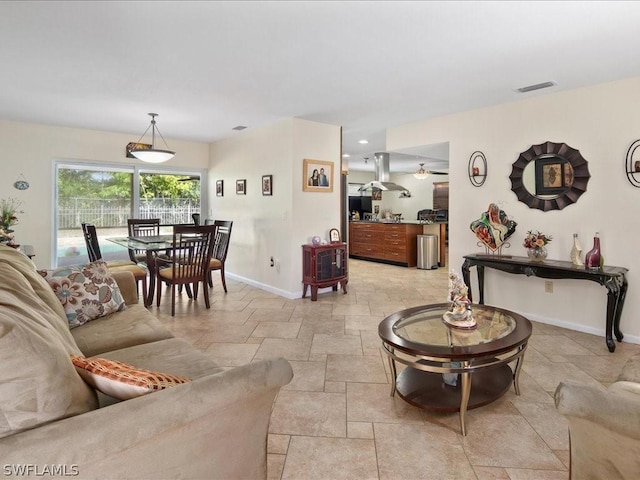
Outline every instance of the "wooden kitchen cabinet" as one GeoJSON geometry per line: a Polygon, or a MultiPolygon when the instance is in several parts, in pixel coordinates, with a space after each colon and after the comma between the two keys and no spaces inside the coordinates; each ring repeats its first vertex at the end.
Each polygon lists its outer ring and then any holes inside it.
{"type": "Polygon", "coordinates": [[[302,298],[305,298],[308,287],[311,287],[311,300],[316,302],[317,296],[318,288],[332,287],[335,292],[340,285],[345,295],[347,292],[348,274],[347,263],[347,244],[342,242],[321,245],[303,245],[303,289],[302,298]]]}
{"type": "Polygon", "coordinates": [[[416,224],[394,223],[364,223],[352,222],[349,226],[349,257],[410,267],[417,266],[417,235],[422,234],[422,225],[416,224]]]}

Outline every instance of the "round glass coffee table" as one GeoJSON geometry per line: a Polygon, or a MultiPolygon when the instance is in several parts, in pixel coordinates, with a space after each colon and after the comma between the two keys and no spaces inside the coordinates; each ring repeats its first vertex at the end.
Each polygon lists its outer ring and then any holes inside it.
{"type": "Polygon", "coordinates": [[[420,408],[448,411],[459,411],[462,435],[466,435],[465,418],[467,410],[485,405],[499,398],[507,392],[513,381],[515,392],[519,395],[518,379],[527,345],[532,329],[530,321],[521,315],[501,308],[484,305],[472,305],[472,313],[478,324],[474,329],[461,329],[449,326],[442,320],[449,307],[449,303],[415,307],[394,313],[383,320],[379,325],[378,332],[389,360],[392,374],[392,396],[397,392],[400,397],[409,403],[420,408]],[[398,374],[397,362],[408,366],[398,374]],[[514,368],[509,367],[514,362],[514,368]]]}

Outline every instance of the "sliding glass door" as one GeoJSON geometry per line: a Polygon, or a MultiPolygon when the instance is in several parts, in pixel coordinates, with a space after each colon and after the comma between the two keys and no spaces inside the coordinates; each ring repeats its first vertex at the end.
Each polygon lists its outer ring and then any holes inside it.
{"type": "Polygon", "coordinates": [[[207,183],[202,181],[204,173],[200,171],[169,171],[160,169],[78,163],[60,162],[56,164],[55,223],[54,241],[56,246],[56,264],[60,266],[84,263],[88,260],[86,247],[81,228],[83,222],[96,224],[102,257],[108,261],[128,259],[128,251],[108,241],[109,237],[127,236],[127,218],[160,218],[164,230],[171,231],[171,225],[179,223],[193,223],[193,214],[199,214],[204,195],[201,188],[207,183]]]}

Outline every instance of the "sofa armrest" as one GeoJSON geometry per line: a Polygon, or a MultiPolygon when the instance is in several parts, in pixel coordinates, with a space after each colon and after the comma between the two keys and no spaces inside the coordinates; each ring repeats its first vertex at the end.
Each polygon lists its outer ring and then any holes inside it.
{"type": "Polygon", "coordinates": [[[571,467],[571,480],[600,479],[624,479],[637,478],[640,471],[640,385],[632,382],[616,382],[607,389],[578,384],[574,382],[566,381],[560,383],[555,392],[555,401],[558,411],[567,418],[569,426],[571,467]]]}
{"type": "Polygon", "coordinates": [[[112,271],[112,274],[117,283],[123,297],[126,305],[130,305],[137,304],[139,300],[138,297],[137,287],[134,275],[128,271],[112,271]]]}
{"type": "Polygon", "coordinates": [[[109,406],[0,439],[0,457],[5,465],[61,465],[77,469],[77,479],[197,478],[244,479],[266,478],[266,446],[268,427],[274,400],[280,388],[293,378],[291,366],[286,360],[279,358],[254,363],[197,379],[192,382],[109,406]]]}
{"type": "Polygon", "coordinates": [[[581,418],[609,429],[617,431],[626,436],[640,440],[640,384],[629,382],[617,382],[611,385],[608,389],[589,386],[571,381],[566,381],[559,384],[554,395],[557,409],[560,413],[568,417],[581,418]]]}

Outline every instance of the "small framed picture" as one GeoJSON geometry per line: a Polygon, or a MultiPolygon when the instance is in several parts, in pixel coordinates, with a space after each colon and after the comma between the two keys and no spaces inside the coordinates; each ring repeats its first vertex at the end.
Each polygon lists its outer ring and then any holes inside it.
{"type": "Polygon", "coordinates": [[[217,180],[216,183],[216,196],[222,197],[224,192],[223,191],[223,180],[217,180]]]}
{"type": "Polygon", "coordinates": [[[372,200],[374,200],[378,201],[382,200],[382,190],[377,188],[374,188],[372,191],[372,200]]]}
{"type": "Polygon", "coordinates": [[[236,194],[241,195],[246,195],[246,179],[238,179],[240,180],[236,180],[236,194]]]}
{"type": "Polygon", "coordinates": [[[265,196],[271,196],[272,194],[272,175],[263,175],[262,178],[262,195],[265,196]]]}
{"type": "Polygon", "coordinates": [[[336,228],[332,228],[329,232],[329,236],[331,244],[332,243],[336,243],[341,241],[340,234],[339,230],[336,228]]]}

